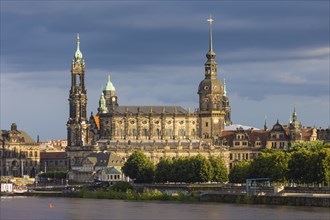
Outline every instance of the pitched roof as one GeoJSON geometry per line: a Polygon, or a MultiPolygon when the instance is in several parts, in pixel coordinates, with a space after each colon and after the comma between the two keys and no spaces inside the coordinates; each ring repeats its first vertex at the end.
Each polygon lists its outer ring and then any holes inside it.
{"type": "Polygon", "coordinates": [[[100,129],[100,120],[99,115],[94,115],[96,116],[93,116],[95,123],[98,129],[100,129]]]}
{"type": "Polygon", "coordinates": [[[122,174],[121,170],[118,169],[114,167],[106,167],[108,168],[104,168],[103,170],[105,173],[106,174],[122,174]]]}
{"type": "Polygon", "coordinates": [[[249,129],[247,130],[242,130],[236,129],[238,130],[226,130],[222,132],[222,134],[221,139],[227,141],[227,145],[233,147],[233,143],[236,138],[236,134],[243,131],[246,136],[247,134],[247,140],[251,143],[249,144],[254,145],[256,141],[261,141],[261,146],[265,146],[269,136],[269,132],[271,131],[249,129]]]}

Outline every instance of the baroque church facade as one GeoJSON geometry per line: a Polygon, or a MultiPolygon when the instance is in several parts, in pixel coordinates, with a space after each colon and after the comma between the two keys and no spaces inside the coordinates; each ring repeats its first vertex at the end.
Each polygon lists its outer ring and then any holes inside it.
{"type": "Polygon", "coordinates": [[[97,113],[87,118],[87,92],[85,86],[85,62],[80,47],[80,39],[77,35],[77,47],[71,66],[71,87],[69,95],[69,101],[70,111],[67,123],[67,136],[68,146],[66,152],[69,159],[70,169],[69,178],[81,182],[93,180],[93,174],[98,173],[107,168],[99,166],[103,162],[96,158],[111,157],[116,157],[116,160],[111,160],[108,164],[123,164],[130,155],[136,150],[140,150],[155,163],[165,157],[175,158],[182,156],[192,156],[200,154],[206,157],[215,156],[221,156],[227,164],[229,169],[234,163],[241,160],[248,160],[256,158],[264,148],[280,149],[288,149],[294,142],[315,140],[319,137],[329,137],[328,130],[319,133],[316,128],[304,128],[298,120],[296,111],[293,112],[292,119],[288,125],[281,125],[277,120],[272,129],[268,129],[266,123],[263,130],[236,128],[228,129],[232,123],[230,102],[226,90],[226,83],[218,79],[217,64],[215,60],[216,55],[213,49],[212,30],[212,18],[210,18],[209,46],[206,57],[204,77],[199,84],[197,90],[199,107],[193,112],[180,106],[120,106],[120,94],[117,95],[115,87],[111,81],[110,75],[100,97],[97,113]],[[95,152],[99,153],[97,157],[91,157],[95,152]]]}
{"type": "Polygon", "coordinates": [[[67,123],[67,133],[68,143],[67,154],[70,159],[71,170],[79,170],[88,154],[96,151],[111,152],[121,157],[123,161],[135,150],[141,150],[156,163],[164,157],[190,156],[200,154],[207,156],[218,156],[224,153],[219,143],[222,132],[226,126],[231,124],[231,110],[229,100],[226,93],[226,84],[218,79],[217,66],[215,59],[216,55],[213,49],[212,30],[212,18],[210,18],[209,46],[206,58],[204,78],[200,83],[197,90],[199,101],[199,108],[193,112],[180,106],[123,106],[119,105],[120,96],[116,95],[116,90],[109,77],[105,87],[100,96],[98,111],[88,119],[86,115],[87,101],[87,92],[85,86],[85,62],[80,47],[80,38],[77,34],[77,47],[71,66],[71,86],[69,97],[70,114],[67,123]]]}
{"type": "Polygon", "coordinates": [[[98,110],[96,115],[92,114],[88,120],[86,115],[87,99],[87,92],[85,86],[85,65],[80,48],[80,39],[78,34],[77,39],[77,49],[72,62],[71,73],[71,86],[69,98],[70,114],[67,124],[68,147],[96,145],[99,140],[152,140],[156,141],[161,140],[206,140],[213,143],[218,140],[225,126],[231,124],[231,110],[228,98],[226,92],[226,84],[221,82],[218,78],[217,73],[217,64],[215,60],[216,55],[213,49],[212,34],[212,24],[213,20],[210,17],[210,32],[209,49],[206,55],[207,59],[205,66],[205,76],[198,86],[199,108],[193,112],[180,106],[123,106],[119,105],[118,99],[115,88],[111,81],[109,76],[108,81],[100,97],[98,110]]]}
{"type": "Polygon", "coordinates": [[[215,60],[216,55],[213,50],[212,33],[212,20],[210,18],[210,36],[209,49],[206,55],[207,59],[205,66],[205,77],[200,83],[198,88],[199,102],[199,109],[193,112],[180,106],[123,106],[119,105],[118,99],[115,88],[111,81],[109,76],[108,81],[100,96],[98,112],[90,117],[90,137],[94,145],[99,140],[156,140],[191,140],[202,139],[211,141],[213,143],[216,139],[220,137],[225,126],[231,124],[230,113],[231,111],[228,98],[226,94],[226,85],[219,80],[217,76],[217,64],[215,60]]]}

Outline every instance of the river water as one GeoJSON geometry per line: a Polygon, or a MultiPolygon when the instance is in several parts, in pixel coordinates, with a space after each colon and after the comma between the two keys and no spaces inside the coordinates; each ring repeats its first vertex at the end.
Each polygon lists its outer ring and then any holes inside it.
{"type": "Polygon", "coordinates": [[[27,220],[31,219],[36,220],[54,220],[65,219],[69,220],[78,219],[97,219],[136,219],[140,220],[149,219],[163,220],[168,219],[187,219],[191,220],[200,219],[243,219],[247,220],[254,219],[297,219],[301,220],[308,219],[330,219],[330,212],[328,208],[308,207],[280,206],[256,205],[243,205],[219,203],[190,203],[168,202],[149,202],[135,201],[105,200],[70,198],[32,197],[2,197],[0,205],[0,220],[6,220],[13,219],[17,220],[22,219],[27,220]]]}

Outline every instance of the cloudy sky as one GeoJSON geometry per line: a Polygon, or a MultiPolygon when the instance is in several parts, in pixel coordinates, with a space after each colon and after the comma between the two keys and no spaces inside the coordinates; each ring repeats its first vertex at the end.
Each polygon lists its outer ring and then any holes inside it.
{"type": "Polygon", "coordinates": [[[269,126],[273,125],[278,118],[283,125],[287,123],[295,105],[300,120],[304,126],[329,127],[329,1],[132,1],[19,1],[5,1],[1,0],[1,129],[9,129],[12,122],[17,122],[18,128],[28,132],[35,139],[39,134],[41,140],[66,138],[66,125],[69,110],[70,66],[76,47],[76,33],[80,32],[81,42],[81,50],[86,63],[86,84],[88,91],[88,112],[96,112],[101,89],[105,84],[109,73],[116,89],[120,105],[178,105],[193,109],[198,107],[197,87],[204,76],[205,55],[208,49],[209,26],[206,20],[211,14],[215,21],[213,27],[214,48],[217,55],[218,75],[221,80],[225,77],[227,84],[227,93],[231,102],[233,122],[262,128],[266,115],[269,126]]]}

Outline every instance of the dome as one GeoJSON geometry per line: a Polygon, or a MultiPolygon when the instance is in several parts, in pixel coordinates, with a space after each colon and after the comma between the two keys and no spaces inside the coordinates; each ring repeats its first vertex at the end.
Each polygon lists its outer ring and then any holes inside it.
{"type": "Polygon", "coordinates": [[[219,93],[217,94],[223,93],[223,86],[220,80],[216,79],[205,79],[200,82],[198,90],[198,94],[205,93],[210,93],[211,90],[212,92],[213,93],[219,93]]]}

